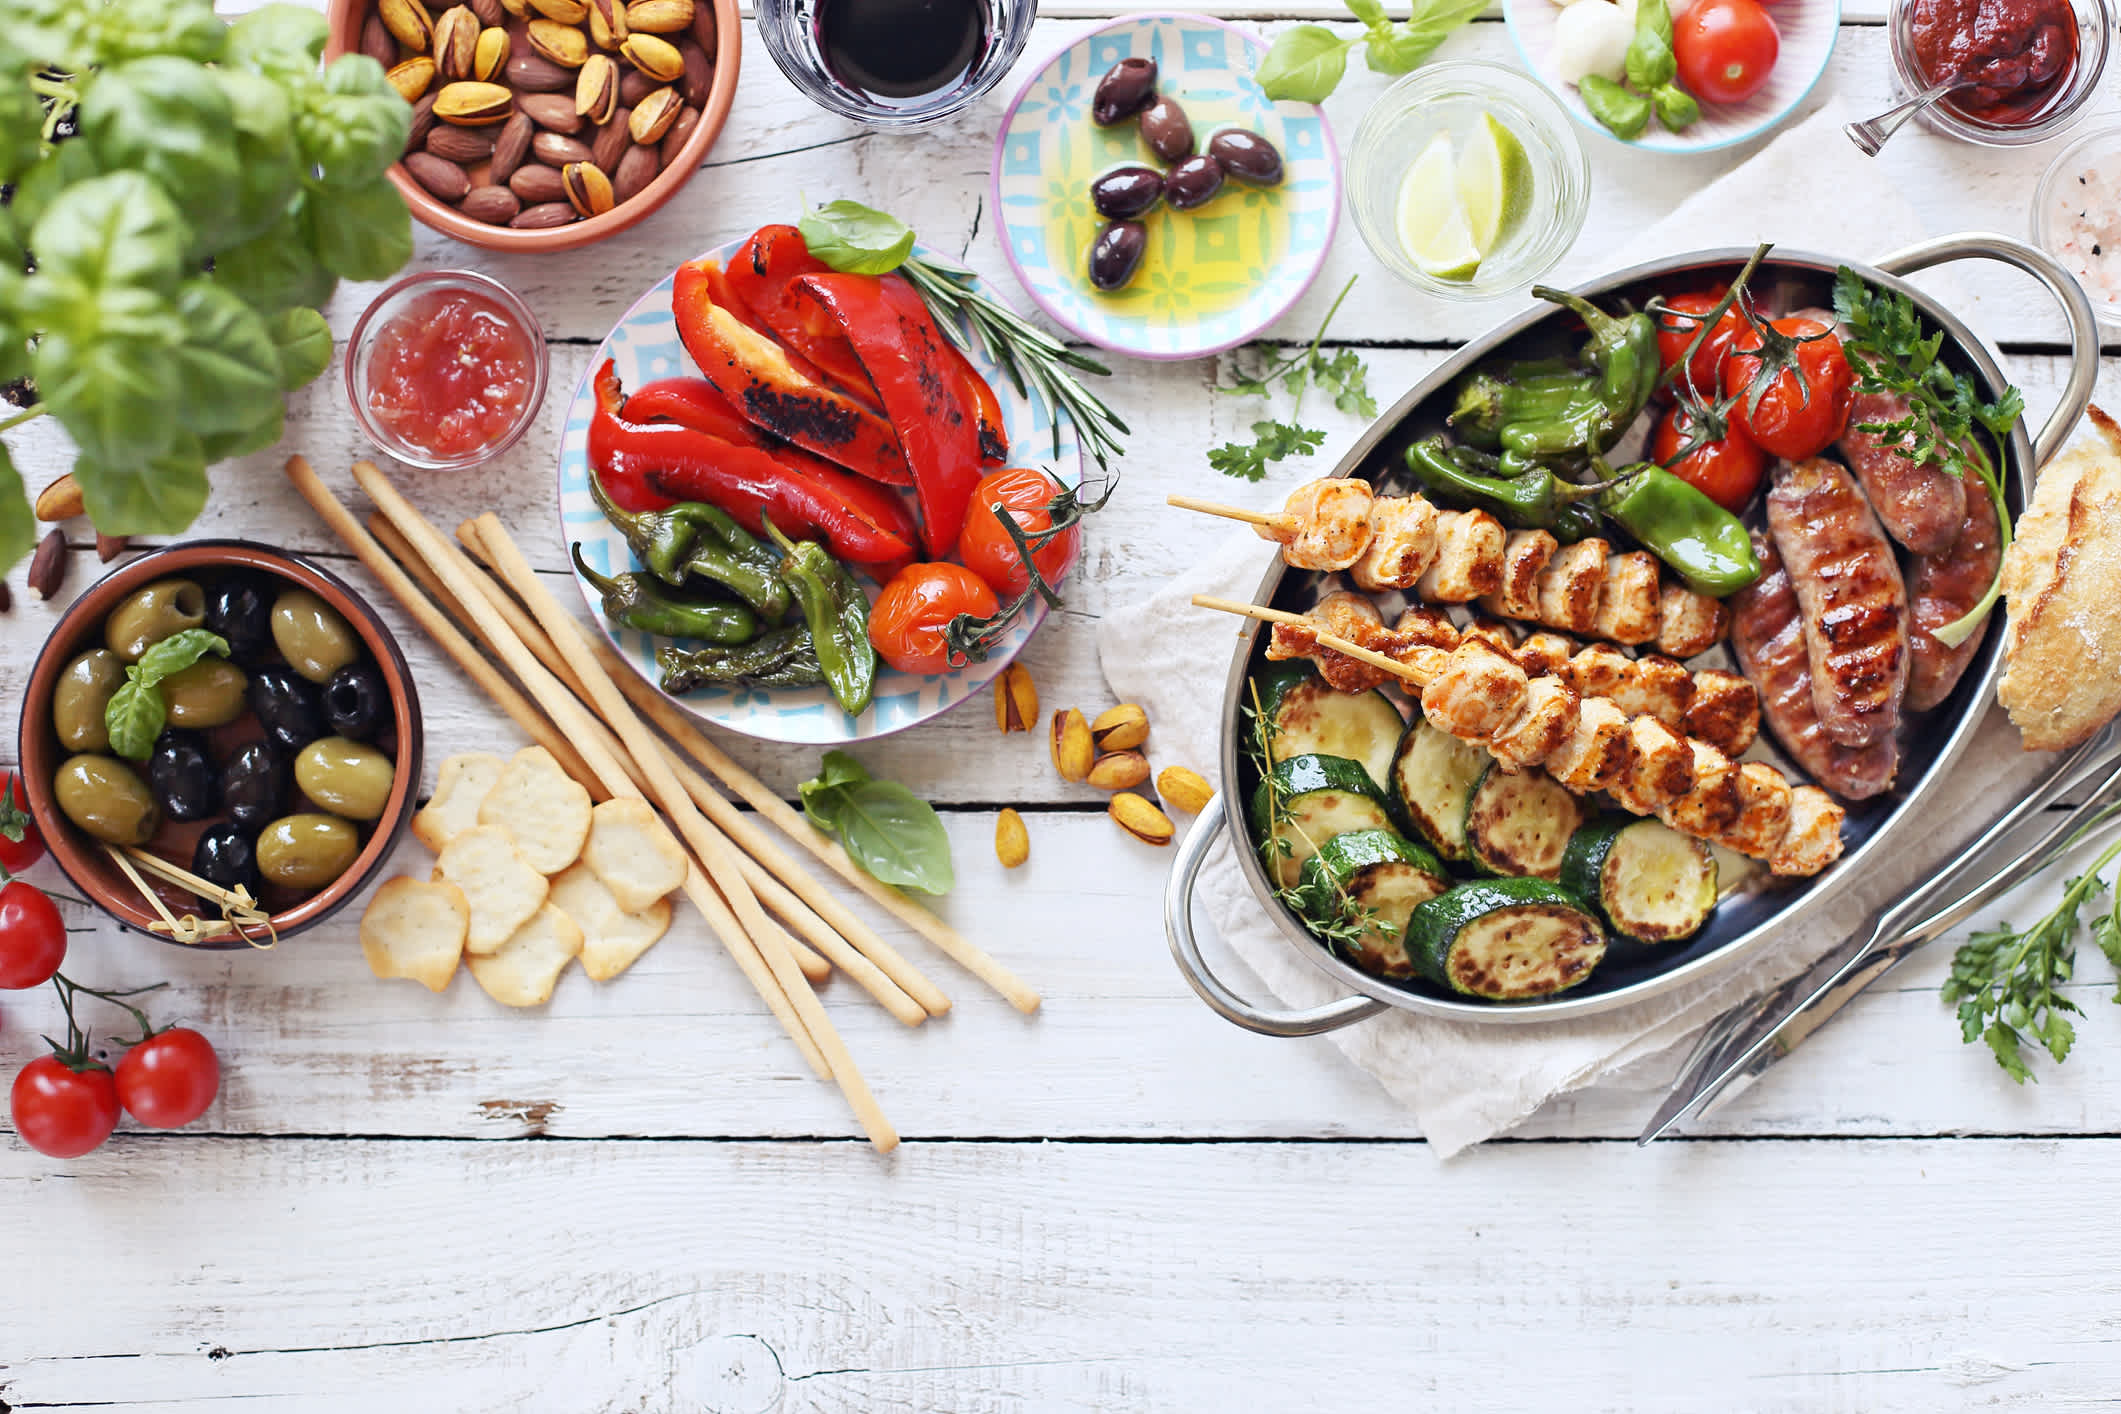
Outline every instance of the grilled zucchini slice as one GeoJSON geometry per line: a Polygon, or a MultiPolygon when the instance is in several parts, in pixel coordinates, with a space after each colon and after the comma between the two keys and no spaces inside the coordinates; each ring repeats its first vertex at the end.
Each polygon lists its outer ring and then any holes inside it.
{"type": "Polygon", "coordinates": [[[1367,915],[1358,934],[1338,941],[1338,949],[1359,968],[1381,977],[1403,981],[1416,973],[1404,944],[1407,920],[1416,906],[1449,890],[1452,880],[1432,852],[1387,828],[1344,832],[1323,843],[1317,854],[1302,865],[1299,885],[1308,918],[1336,921],[1347,919],[1353,909],[1367,915]]]}
{"type": "Polygon", "coordinates": [[[1473,860],[1497,875],[1558,879],[1565,849],[1584,819],[1579,801],[1543,771],[1529,770],[1511,774],[1492,761],[1484,770],[1467,800],[1465,835],[1473,860]]]}
{"type": "Polygon", "coordinates": [[[1718,867],[1708,846],[1655,820],[1612,813],[1583,825],[1570,839],[1563,857],[1560,883],[1574,894],[1597,904],[1616,933],[1640,942],[1655,944],[1687,939],[1700,930],[1714,909],[1718,896],[1718,867]]]}
{"type": "Polygon", "coordinates": [[[1307,754],[1343,757],[1361,763],[1381,792],[1387,788],[1394,753],[1405,725],[1397,706],[1381,691],[1346,694],[1332,689],[1315,671],[1303,665],[1289,664],[1257,674],[1253,680],[1261,707],[1271,727],[1270,746],[1276,760],[1307,754]]]}
{"type": "Polygon", "coordinates": [[[1467,804],[1491,758],[1485,751],[1417,718],[1400,738],[1391,768],[1390,785],[1409,822],[1445,860],[1464,861],[1472,858],[1466,835],[1467,804]]]}
{"type": "Polygon", "coordinates": [[[1307,754],[1278,761],[1254,792],[1251,814],[1253,835],[1264,853],[1270,875],[1280,887],[1297,884],[1302,866],[1325,842],[1348,831],[1391,828],[1390,816],[1381,792],[1360,764],[1347,758],[1307,754]]]}
{"type": "Polygon", "coordinates": [[[1455,992],[1494,1001],[1519,1001],[1555,995],[1583,983],[1606,952],[1606,938],[1599,923],[1576,898],[1551,882],[1537,879],[1513,878],[1469,882],[1416,907],[1410,916],[1405,947],[1424,977],[1455,992]]]}

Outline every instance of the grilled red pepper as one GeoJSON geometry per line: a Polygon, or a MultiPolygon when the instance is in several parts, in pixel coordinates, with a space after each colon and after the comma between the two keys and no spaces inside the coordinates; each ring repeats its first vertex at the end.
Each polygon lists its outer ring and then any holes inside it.
{"type": "Polygon", "coordinates": [[[947,344],[916,291],[901,278],[833,274],[802,277],[801,285],[829,311],[844,330],[882,396],[910,468],[921,512],[923,541],[931,556],[940,559],[955,546],[981,466],[977,411],[966,404],[956,367],[945,354],[947,344]]]}
{"type": "Polygon", "coordinates": [[[835,468],[795,466],[756,446],[733,442],[685,425],[633,423],[613,363],[607,360],[595,379],[596,407],[588,433],[588,463],[614,501],[627,510],[660,509],[679,499],[704,501],[728,512],[754,533],[763,533],[762,510],[784,533],[822,539],[835,556],[848,562],[879,567],[914,555],[919,533],[903,501],[888,490],[835,468]]]}
{"type": "MultiPolygon", "coordinates": [[[[702,259],[699,263],[705,275],[710,298],[717,307],[727,310],[745,325],[769,339],[776,337],[772,328],[734,289],[724,267],[714,261],[702,259]]],[[[784,345],[783,351],[792,367],[811,382],[825,383],[829,381],[825,373],[809,360],[784,345]]],[[[881,415],[881,406],[875,400],[873,389],[868,388],[865,381],[862,388],[848,391],[858,401],[881,415]]],[[[635,393],[636,397],[647,391],[645,387],[635,393]]]]}
{"type": "Polygon", "coordinates": [[[946,337],[943,342],[947,354],[956,366],[965,404],[976,410],[980,452],[984,461],[993,465],[1007,461],[1009,444],[1001,406],[991,386],[956,345],[946,337]]]}
{"type": "Polygon", "coordinates": [[[747,419],[771,433],[869,478],[895,485],[910,485],[912,477],[891,425],[843,393],[801,374],[781,347],[714,303],[705,261],[680,265],[674,280],[673,311],[681,340],[704,377],[747,419]]]}
{"type": "Polygon", "coordinates": [[[786,225],[768,225],[757,230],[731,258],[726,277],[735,295],[755,309],[783,344],[803,356],[859,400],[881,407],[870,377],[841,329],[815,301],[807,298],[795,283],[802,276],[832,274],[831,269],[811,255],[798,228],[786,225]]]}
{"type": "Polygon", "coordinates": [[[693,377],[676,377],[646,383],[624,398],[625,419],[635,423],[649,423],[661,418],[736,443],[756,446],[763,445],[757,429],[740,415],[707,380],[693,377]]]}

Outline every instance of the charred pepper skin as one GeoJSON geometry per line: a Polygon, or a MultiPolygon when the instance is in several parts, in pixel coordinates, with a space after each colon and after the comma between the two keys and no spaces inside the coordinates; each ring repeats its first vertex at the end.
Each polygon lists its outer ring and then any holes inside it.
{"type": "Polygon", "coordinates": [[[1721,599],[1758,581],[1762,568],[1744,523],[1697,488],[1663,468],[1647,463],[1625,470],[1597,499],[1605,516],[1623,528],[1698,593],[1721,599]]]}
{"type": "Polygon", "coordinates": [[[746,643],[757,635],[759,622],[752,610],[741,604],[674,597],[654,576],[637,572],[607,577],[588,566],[582,557],[580,543],[571,545],[575,569],[599,591],[603,615],[615,625],[658,636],[701,639],[720,644],[746,643]]]}
{"type": "Polygon", "coordinates": [[[778,558],[723,510],[700,502],[680,502],[658,512],[625,512],[612,502],[597,476],[590,477],[592,494],[609,522],[621,531],[634,555],[661,581],[677,588],[698,577],[726,587],[767,621],[779,621],[790,607],[791,597],[777,575],[778,558]]]}
{"type": "Polygon", "coordinates": [[[1447,424],[1458,439],[1486,451],[1501,450],[1506,428],[1548,423],[1602,412],[1604,403],[1597,375],[1545,360],[1505,366],[1502,370],[1478,369],[1461,381],[1447,424]]]}
{"type": "Polygon", "coordinates": [[[795,625],[764,634],[751,642],[737,647],[711,647],[689,650],[665,644],[656,651],[663,692],[680,696],[707,685],[748,684],[769,687],[815,687],[826,680],[807,626],[795,625]]]}
{"type": "Polygon", "coordinates": [[[874,691],[877,656],[868,634],[869,600],[848,570],[813,541],[795,542],[780,533],[768,520],[766,530],[782,552],[779,574],[800,608],[825,680],[842,709],[855,716],[868,707],[874,691]]]}
{"type": "Polygon", "coordinates": [[[1497,459],[1469,448],[1448,448],[1440,437],[1428,437],[1409,446],[1404,456],[1407,468],[1422,488],[1445,502],[1487,510],[1512,528],[1546,530],[1567,544],[1598,533],[1602,520],[1579,490],[1558,479],[1552,470],[1509,451],[1497,459]]]}

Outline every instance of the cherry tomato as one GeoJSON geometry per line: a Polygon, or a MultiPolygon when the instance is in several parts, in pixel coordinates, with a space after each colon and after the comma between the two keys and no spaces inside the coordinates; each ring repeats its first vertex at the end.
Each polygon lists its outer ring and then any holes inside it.
{"type": "Polygon", "coordinates": [[[1835,441],[1846,427],[1854,380],[1838,338],[1811,318],[1789,317],[1773,321],[1769,327],[1785,336],[1808,339],[1795,350],[1796,368],[1784,368],[1767,387],[1756,408],[1749,412],[1746,391],[1760,367],[1761,337],[1750,328],[1735,342],[1724,366],[1724,391],[1739,398],[1731,413],[1732,420],[1763,453],[1794,460],[1814,455],[1835,441]]]}
{"type": "Polygon", "coordinates": [[[101,1067],[75,1071],[51,1054],[31,1060],[18,1074],[11,1088],[11,1116],[19,1136],[32,1148],[51,1157],[66,1159],[86,1154],[106,1141],[119,1119],[119,1105],[113,1075],[101,1067]]]}
{"type": "Polygon", "coordinates": [[[0,794],[0,826],[19,825],[23,835],[19,841],[10,838],[4,830],[0,830],[0,869],[10,873],[19,873],[34,864],[44,854],[44,845],[33,821],[28,814],[19,778],[10,774],[4,794],[0,794]]]}
{"type": "Polygon", "coordinates": [[[210,1042],[196,1030],[180,1027],[157,1032],[128,1051],[118,1065],[115,1078],[118,1098],[126,1111],[145,1126],[166,1129],[180,1127],[198,1118],[212,1102],[218,1090],[220,1071],[217,1055],[210,1042]]]}
{"type": "Polygon", "coordinates": [[[1766,83],[1779,55],[1779,33],[1774,21],[1755,0],[1697,0],[1675,21],[1673,45],[1682,86],[1705,103],[1735,104],[1751,97],[1766,83]]]}
{"type": "Polygon", "coordinates": [[[59,969],[68,948],[65,929],[57,909],[48,896],[26,881],[12,880],[0,887],[0,988],[20,990],[40,986],[59,969]]]}
{"type": "Polygon", "coordinates": [[[1694,434],[1694,420],[1684,405],[1675,406],[1659,423],[1652,452],[1653,459],[1736,515],[1742,513],[1757,491],[1765,470],[1765,460],[1757,446],[1734,424],[1724,438],[1706,442],[1678,461],[1671,460],[1694,434]]]}
{"type": "MultiPolygon", "coordinates": [[[[1027,536],[1050,529],[1053,520],[1047,507],[1064,489],[1055,479],[1038,469],[1006,468],[982,477],[971,496],[969,511],[956,548],[960,559],[1004,599],[1020,595],[1029,583],[1020,554],[992,507],[999,501],[1027,536]]],[[[1073,564],[1080,547],[1080,531],[1072,527],[1034,550],[1033,561],[1048,585],[1057,589],[1073,564]]]]}
{"type": "MultiPolygon", "coordinates": [[[[1712,398],[1721,385],[1721,365],[1732,342],[1746,327],[1743,316],[1734,308],[1720,316],[1689,362],[1689,372],[1673,380],[1674,384],[1690,378],[1693,390],[1712,398]]],[[[1662,370],[1669,371],[1678,363],[1699,330],[1699,320],[1675,319],[1661,313],[1658,319],[1658,343],[1662,370]]],[[[1667,308],[1680,314],[1705,317],[1722,300],[1723,288],[1711,292],[1682,294],[1663,301],[1667,308]]]]}
{"type": "Polygon", "coordinates": [[[891,579],[872,606],[869,625],[870,642],[887,663],[903,672],[938,675],[953,670],[943,631],[959,613],[982,617],[996,613],[1000,604],[995,592],[978,576],[964,566],[948,563],[920,563],[908,566],[891,579]]]}

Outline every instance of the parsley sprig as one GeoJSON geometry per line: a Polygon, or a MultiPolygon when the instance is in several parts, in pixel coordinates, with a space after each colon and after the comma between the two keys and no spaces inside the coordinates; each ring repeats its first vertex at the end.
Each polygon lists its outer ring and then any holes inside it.
{"type": "Polygon", "coordinates": [[[1368,391],[1366,364],[1352,348],[1326,354],[1320,349],[1326,330],[1355,283],[1352,276],[1335,300],[1307,347],[1279,359],[1262,350],[1267,360],[1253,376],[1238,376],[1230,382],[1216,384],[1212,391],[1239,396],[1270,397],[1277,381],[1295,399],[1287,423],[1267,418],[1251,423],[1251,443],[1228,442],[1209,451],[1209,465],[1224,474],[1255,482],[1263,480],[1271,464],[1295,455],[1312,456],[1325,439],[1325,431],[1302,426],[1298,421],[1305,393],[1314,385],[1331,394],[1339,411],[1367,419],[1377,416],[1378,406],[1368,391]]]}

